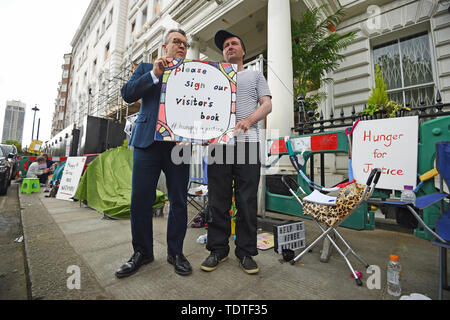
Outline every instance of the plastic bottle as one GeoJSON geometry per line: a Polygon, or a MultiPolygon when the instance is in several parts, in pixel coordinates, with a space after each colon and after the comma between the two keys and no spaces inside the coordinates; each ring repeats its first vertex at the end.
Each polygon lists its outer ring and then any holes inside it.
{"type": "Polygon", "coordinates": [[[166,201],[163,209],[163,216],[166,218],[168,218],[169,213],[170,205],[169,201],[166,201]]]}
{"type": "Polygon", "coordinates": [[[207,234],[202,234],[204,235],[199,236],[198,240],[197,238],[197,243],[204,244],[207,242],[207,234]]]}
{"type": "Polygon", "coordinates": [[[401,286],[400,282],[401,278],[401,272],[402,268],[399,262],[399,259],[397,255],[392,255],[391,253],[387,269],[387,291],[390,295],[395,296],[397,297],[401,295],[401,286]]]}
{"type": "Polygon", "coordinates": [[[406,203],[410,203],[414,204],[416,199],[415,193],[413,191],[413,186],[405,185],[404,184],[404,189],[401,194],[401,201],[406,203]]]}

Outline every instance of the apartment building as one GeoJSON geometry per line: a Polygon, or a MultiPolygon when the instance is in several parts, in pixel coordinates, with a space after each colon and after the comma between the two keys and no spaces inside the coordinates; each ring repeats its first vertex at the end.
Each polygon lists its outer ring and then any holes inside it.
{"type": "MultiPolygon", "coordinates": [[[[226,29],[241,36],[247,47],[246,63],[264,54],[267,80],[273,96],[273,110],[266,122],[267,128],[277,130],[279,136],[294,135],[294,106],[291,37],[291,19],[299,19],[300,13],[327,4],[326,14],[330,14],[341,8],[345,8],[345,16],[335,32],[343,33],[354,30],[357,34],[356,41],[344,51],[345,59],[335,73],[327,75],[335,80],[318,89],[328,95],[319,108],[327,118],[331,112],[338,114],[343,110],[348,114],[351,107],[355,107],[357,113],[363,109],[374,83],[374,72],[376,63],[380,65],[388,85],[389,95],[399,102],[417,104],[421,98],[427,103],[433,103],[435,94],[438,89],[444,102],[450,99],[450,0],[208,0],[93,0],[90,5],[73,40],[73,61],[69,97],[69,123],[77,123],[83,114],[114,117],[119,120],[139,110],[139,103],[128,105],[120,99],[120,88],[140,62],[152,62],[162,54],[163,35],[171,28],[181,28],[186,31],[191,46],[186,57],[217,61],[222,59],[222,53],[214,46],[213,37],[217,30],[226,29]]],[[[335,170],[347,168],[345,159],[341,161],[337,158],[331,166],[335,170]]]]}
{"type": "Polygon", "coordinates": [[[66,125],[73,124],[80,126],[83,118],[86,114],[97,116],[107,116],[109,110],[108,106],[116,104],[113,100],[113,96],[117,97],[117,88],[110,88],[111,80],[120,70],[122,64],[124,48],[124,35],[126,23],[128,0],[92,0],[72,40],[72,57],[71,76],[69,84],[69,92],[66,116],[66,125]]]}
{"type": "Polygon", "coordinates": [[[69,84],[71,75],[72,53],[64,54],[64,62],[61,67],[62,69],[62,79],[58,84],[57,97],[55,100],[55,109],[53,115],[52,125],[51,132],[51,136],[54,136],[58,133],[63,130],[68,123],[67,122],[66,116],[69,88],[69,84]]]}
{"type": "Polygon", "coordinates": [[[24,124],[26,108],[26,104],[20,101],[13,100],[11,101],[7,101],[6,104],[2,136],[2,142],[9,140],[15,140],[22,143],[24,124]]]}

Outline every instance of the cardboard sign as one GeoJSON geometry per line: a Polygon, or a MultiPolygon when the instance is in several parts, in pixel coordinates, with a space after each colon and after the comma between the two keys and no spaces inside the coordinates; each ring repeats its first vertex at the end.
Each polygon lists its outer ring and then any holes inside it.
{"type": "Polygon", "coordinates": [[[283,249],[296,250],[305,247],[306,243],[306,236],[304,222],[290,222],[282,224],[273,226],[274,234],[274,249],[276,253],[281,254],[283,249]]]}
{"type": "Polygon", "coordinates": [[[193,60],[170,59],[170,62],[164,73],[162,84],[158,123],[157,121],[155,140],[168,141],[183,141],[201,143],[233,143],[234,141],[232,133],[236,123],[236,92],[237,66],[232,64],[193,60]]]}
{"type": "Polygon", "coordinates": [[[30,145],[28,151],[29,153],[36,154],[40,154],[40,150],[43,144],[43,142],[39,140],[33,140],[30,145]]]}
{"type": "Polygon", "coordinates": [[[61,180],[56,198],[62,200],[70,200],[75,194],[77,190],[78,186],[83,170],[86,161],[86,157],[69,157],[66,162],[66,163],[61,180]]]}
{"type": "Polygon", "coordinates": [[[403,190],[405,185],[410,185],[416,188],[417,174],[418,140],[418,116],[377,120],[363,121],[359,122],[353,132],[353,141],[352,160],[354,176],[358,183],[365,184],[372,169],[378,167],[383,171],[376,188],[399,190],[403,190]]]}

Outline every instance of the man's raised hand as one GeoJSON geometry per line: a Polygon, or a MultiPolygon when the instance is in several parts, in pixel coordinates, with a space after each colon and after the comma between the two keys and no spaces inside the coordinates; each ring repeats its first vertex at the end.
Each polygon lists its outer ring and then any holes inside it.
{"type": "Polygon", "coordinates": [[[164,72],[165,68],[167,67],[168,63],[167,57],[164,56],[159,58],[154,62],[153,71],[154,75],[159,78],[164,72]]]}

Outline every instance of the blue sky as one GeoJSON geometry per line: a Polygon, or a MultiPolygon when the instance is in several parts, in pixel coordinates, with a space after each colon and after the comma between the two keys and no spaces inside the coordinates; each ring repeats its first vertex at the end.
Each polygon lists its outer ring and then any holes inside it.
{"type": "Polygon", "coordinates": [[[89,4],[91,0],[0,0],[0,38],[1,42],[0,59],[0,135],[2,134],[5,105],[7,100],[20,100],[27,105],[24,131],[22,145],[30,145],[32,133],[33,113],[32,109],[36,104],[40,110],[36,115],[35,136],[36,137],[38,119],[41,119],[40,134],[39,138],[44,141],[50,138],[51,123],[55,100],[57,96],[57,87],[62,75],[63,54],[71,52],[71,42],[89,4]]]}

